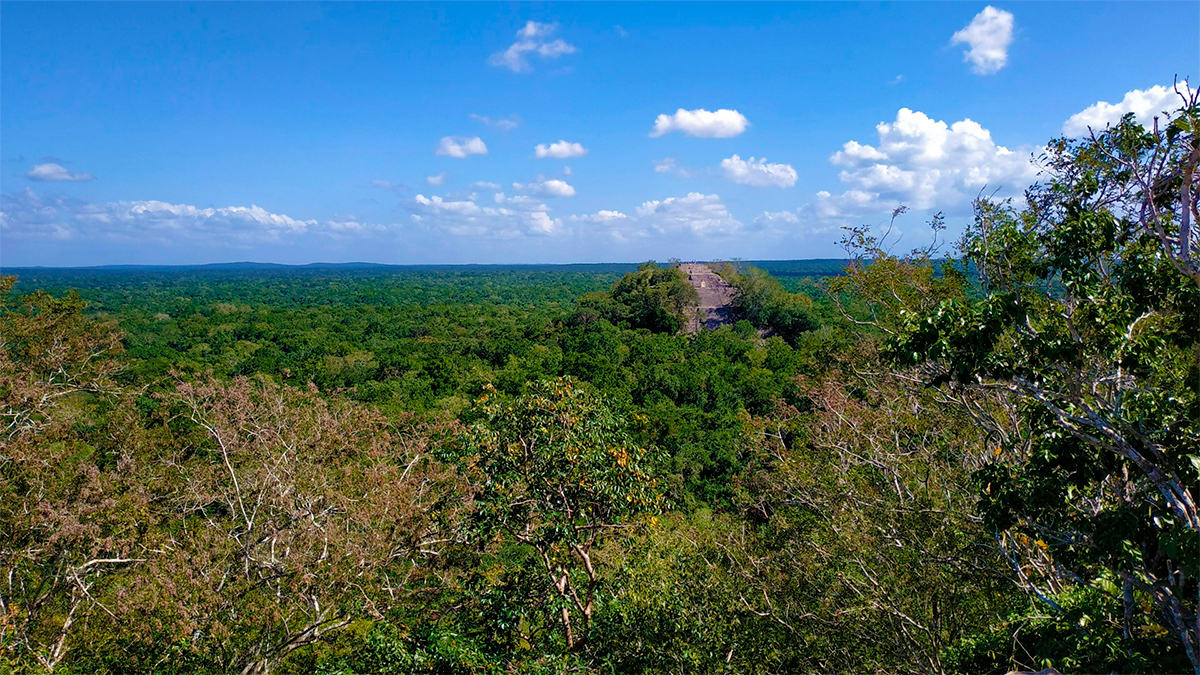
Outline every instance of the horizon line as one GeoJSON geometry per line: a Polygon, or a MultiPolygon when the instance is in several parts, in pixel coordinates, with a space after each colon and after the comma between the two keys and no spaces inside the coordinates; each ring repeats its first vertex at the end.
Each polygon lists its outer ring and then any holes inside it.
{"type": "Polygon", "coordinates": [[[652,259],[634,261],[578,262],[464,263],[382,263],[362,261],[340,262],[317,261],[305,263],[282,263],[245,260],[239,261],[196,263],[116,263],[97,265],[7,265],[0,263],[0,272],[7,270],[92,270],[146,268],[200,268],[250,266],[275,268],[332,267],[538,267],[620,265],[639,265],[649,262],[668,264],[692,262],[707,264],[725,262],[848,262],[851,258],[805,258],[759,259],[729,258],[727,259],[695,260],[669,259],[663,262],[652,259]]]}

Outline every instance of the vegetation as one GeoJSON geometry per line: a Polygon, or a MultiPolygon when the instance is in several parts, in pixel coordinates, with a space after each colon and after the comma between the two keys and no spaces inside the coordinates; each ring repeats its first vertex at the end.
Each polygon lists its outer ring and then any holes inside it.
{"type": "Polygon", "coordinates": [[[779,281],[763,270],[752,267],[742,272],[732,265],[727,264],[720,269],[720,273],[726,281],[738,291],[736,307],[740,316],[755,327],[782,338],[793,346],[804,333],[819,328],[819,320],[814,316],[812,299],[803,293],[789,293],[779,281]]]}
{"type": "Polygon", "coordinates": [[[979,200],[965,238],[951,256],[933,247],[896,256],[885,235],[852,228],[844,240],[853,257],[835,277],[826,266],[776,265],[778,276],[742,263],[720,270],[739,294],[738,325],[684,335],[696,292],[677,269],[660,265],[424,269],[360,268],[25,271],[0,283],[0,673],[828,672],[997,672],[1050,668],[1094,672],[1200,672],[1197,608],[1200,537],[1200,235],[1196,234],[1200,111],[1194,99],[1154,131],[1125,122],[1092,138],[1051,142],[1042,181],[1023,204],[979,200]]]}
{"type": "Polygon", "coordinates": [[[639,266],[637,273],[629,273],[615,282],[610,292],[591,293],[580,298],[579,308],[572,317],[572,322],[586,324],[602,318],[614,325],[636,329],[643,328],[654,332],[675,333],[684,327],[699,301],[699,296],[682,271],[674,267],[661,268],[652,261],[639,266]]]}

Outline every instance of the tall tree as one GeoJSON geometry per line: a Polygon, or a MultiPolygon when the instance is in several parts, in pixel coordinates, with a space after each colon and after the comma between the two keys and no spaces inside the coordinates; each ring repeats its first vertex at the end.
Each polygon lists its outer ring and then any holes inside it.
{"type": "Polygon", "coordinates": [[[145,510],[146,487],[130,476],[137,423],[128,424],[128,394],[114,379],[123,367],[121,333],[110,324],[95,321],[83,314],[86,303],[73,293],[59,298],[38,291],[16,302],[9,296],[16,277],[0,277],[0,569],[0,653],[18,663],[32,664],[53,672],[70,654],[73,637],[90,617],[102,623],[114,615],[100,592],[101,581],[124,568],[146,562],[139,544],[141,528],[134,515],[145,510]],[[126,424],[105,425],[104,417],[123,418],[126,424]]]}
{"type": "Polygon", "coordinates": [[[500,546],[528,547],[536,557],[542,581],[539,585],[549,597],[548,607],[554,608],[567,650],[578,650],[587,640],[602,581],[592,551],[611,533],[629,527],[635,516],[660,510],[664,501],[651,470],[653,454],[633,441],[622,418],[613,412],[604,400],[568,378],[533,383],[526,394],[506,401],[488,387],[475,409],[476,420],[464,437],[464,460],[478,487],[475,535],[485,544],[498,538],[500,546]]]}
{"type": "Polygon", "coordinates": [[[974,407],[962,407],[990,431],[998,456],[978,474],[983,515],[1024,584],[1052,605],[1055,592],[1072,583],[1112,581],[1123,603],[1127,636],[1146,608],[1177,639],[1196,671],[1200,674],[1200,623],[1196,612],[1200,563],[1200,326],[1200,240],[1194,228],[1200,184],[1200,112],[1196,94],[1181,89],[1182,108],[1144,128],[1131,117],[1086,139],[1053,140],[1044,159],[1047,180],[1029,191],[1025,208],[980,199],[962,245],[963,263],[979,273],[981,297],[953,299],[904,315],[889,348],[897,362],[922,368],[926,381],[955,396],[968,391],[1001,394],[1012,414],[1007,423],[974,407]]]}

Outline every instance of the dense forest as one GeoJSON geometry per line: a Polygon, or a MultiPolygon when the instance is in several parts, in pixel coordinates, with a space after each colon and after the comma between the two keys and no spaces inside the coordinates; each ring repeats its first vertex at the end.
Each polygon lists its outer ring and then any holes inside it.
{"type": "Polygon", "coordinates": [[[1131,119],[1090,139],[1051,142],[1040,181],[1020,204],[979,199],[962,241],[939,248],[942,218],[931,221],[935,244],[912,252],[894,251],[886,230],[847,229],[848,260],[713,265],[737,293],[733,325],[685,333],[696,293],[674,264],[418,268],[232,266],[186,269],[8,270],[0,283],[0,673],[145,673],[972,672],[1200,672],[1200,266],[1196,235],[1200,112],[1194,100],[1159,129],[1146,131],[1131,119]]]}

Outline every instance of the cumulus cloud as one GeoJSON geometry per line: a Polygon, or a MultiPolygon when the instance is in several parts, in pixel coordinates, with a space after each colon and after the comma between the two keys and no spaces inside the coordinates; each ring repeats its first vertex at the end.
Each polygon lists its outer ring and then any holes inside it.
{"type": "Polygon", "coordinates": [[[1009,149],[994,142],[989,131],[969,118],[948,124],[918,111],[902,108],[892,122],[877,124],[878,144],[870,145],[851,140],[830,158],[833,164],[844,167],[838,177],[850,190],[839,197],[831,195],[817,200],[825,203],[824,212],[833,215],[845,215],[864,208],[890,208],[901,202],[915,209],[941,208],[948,209],[964,205],[984,187],[999,188],[1010,194],[1017,194],[1034,180],[1037,171],[1029,159],[1037,148],[1009,149]]]}
{"type": "Polygon", "coordinates": [[[1179,107],[1181,99],[1171,88],[1159,85],[1145,90],[1134,90],[1127,92],[1122,100],[1115,104],[1104,101],[1100,101],[1071,116],[1063,125],[1063,134],[1069,136],[1085,136],[1089,134],[1089,128],[1099,131],[1109,125],[1116,124],[1126,113],[1133,113],[1137,122],[1149,128],[1154,116],[1179,107]]]}
{"type": "Polygon", "coordinates": [[[839,229],[844,223],[835,219],[818,216],[816,207],[821,201],[820,195],[828,195],[828,192],[818,193],[818,201],[807,204],[793,211],[764,212],[753,220],[749,229],[760,235],[776,237],[797,236],[807,236],[828,233],[839,229]]]}
{"type": "Polygon", "coordinates": [[[457,158],[465,158],[471,155],[488,155],[488,149],[480,137],[447,136],[442,138],[436,151],[436,155],[457,158]]]}
{"type": "Polygon", "coordinates": [[[1004,67],[1007,62],[1008,50],[1013,38],[1013,13],[997,9],[989,5],[972,19],[970,24],[953,34],[951,44],[966,44],[970,48],[965,51],[963,60],[972,64],[972,70],[977,74],[992,74],[1004,67]]]}
{"type": "Polygon", "coordinates": [[[891,210],[901,205],[899,201],[893,200],[881,202],[879,194],[863,190],[852,189],[836,195],[824,190],[817,192],[815,200],[799,210],[801,217],[805,219],[815,231],[826,231],[834,229],[845,221],[862,217],[866,214],[876,214],[891,210]]]}
{"type": "Polygon", "coordinates": [[[530,21],[517,32],[517,40],[505,50],[492,54],[488,61],[489,65],[506,68],[513,72],[526,72],[531,70],[530,57],[535,56],[545,59],[554,59],[577,51],[577,48],[561,39],[548,39],[559,30],[557,23],[542,23],[530,21]]]}
{"type": "Polygon", "coordinates": [[[837,195],[823,190],[816,193],[813,200],[792,211],[764,212],[752,221],[752,229],[764,234],[777,235],[814,235],[832,232],[859,219],[875,217],[898,206],[898,202],[886,202],[876,193],[859,190],[849,190],[837,195]]]}
{"type": "Polygon", "coordinates": [[[94,180],[94,176],[89,173],[81,173],[73,172],[56,163],[45,163],[33,167],[26,175],[30,180],[39,181],[59,181],[70,182],[89,181],[94,180]]]}
{"type": "Polygon", "coordinates": [[[677,242],[679,237],[689,235],[697,238],[729,236],[743,230],[743,225],[728,210],[716,194],[707,195],[695,192],[683,196],[643,202],[632,215],[612,208],[589,214],[571,215],[563,220],[576,228],[581,235],[606,236],[616,243],[625,243],[658,237],[677,242]]]}
{"type": "Polygon", "coordinates": [[[520,120],[515,114],[505,118],[492,118],[487,116],[475,114],[471,114],[470,118],[480,122],[489,127],[499,129],[505,131],[511,131],[519,126],[520,120]]]}
{"type": "Polygon", "coordinates": [[[563,230],[562,220],[549,216],[549,206],[528,196],[521,195],[509,197],[502,192],[495,192],[488,204],[482,195],[476,194],[450,199],[435,195],[428,197],[418,194],[411,205],[413,222],[458,236],[482,238],[516,239],[526,236],[544,236],[558,234],[563,230]]]}
{"type": "Polygon", "coordinates": [[[441,197],[435,195],[428,198],[422,194],[418,194],[415,199],[416,203],[421,206],[426,207],[435,212],[446,213],[457,215],[474,215],[481,212],[481,208],[475,202],[467,200],[455,201],[448,201],[441,197]]]}
{"type": "Polygon", "coordinates": [[[601,210],[594,214],[578,216],[571,216],[572,220],[584,222],[603,223],[609,223],[619,221],[628,220],[629,216],[619,211],[613,210],[601,210]]]}
{"type": "Polygon", "coordinates": [[[576,192],[575,188],[564,181],[556,179],[548,179],[525,184],[513,183],[513,189],[517,191],[533,195],[547,197],[566,197],[575,196],[576,192]]]}
{"type": "Polygon", "coordinates": [[[680,108],[673,115],[661,114],[657,116],[654,127],[649,135],[655,138],[672,132],[679,131],[693,137],[710,138],[727,138],[737,136],[744,132],[749,125],[747,118],[738,111],[729,109],[720,109],[716,111],[709,111],[704,109],[688,110],[680,108]]]}
{"type": "Polygon", "coordinates": [[[662,234],[667,234],[684,232],[700,236],[726,235],[734,233],[742,229],[742,225],[728,210],[716,194],[707,195],[692,191],[686,197],[647,201],[636,209],[639,222],[662,234]]]}
{"type": "Polygon", "coordinates": [[[736,183],[759,187],[790,187],[794,185],[797,179],[797,173],[793,167],[787,164],[775,163],[767,163],[765,158],[757,159],[752,156],[747,160],[743,160],[735,153],[732,157],[722,160],[721,166],[727,179],[736,183]]]}
{"type": "Polygon", "coordinates": [[[437,174],[428,176],[425,178],[427,185],[436,186],[443,185],[447,179],[449,175],[447,172],[441,172],[437,174]]]}
{"type": "Polygon", "coordinates": [[[759,232],[772,234],[795,233],[804,222],[801,218],[798,211],[764,212],[752,222],[752,229],[759,232]]]}
{"type": "MultiPolygon", "coordinates": [[[[878,161],[887,159],[887,155],[883,152],[871,146],[859,144],[857,141],[852,140],[847,142],[843,146],[843,150],[834,154],[832,161],[836,164],[850,164],[858,162],[878,161]]],[[[905,108],[902,112],[907,111],[905,108]]]]}
{"type": "Polygon", "coordinates": [[[586,148],[579,143],[569,142],[563,140],[548,145],[542,144],[538,144],[535,148],[536,158],[545,158],[562,159],[580,157],[587,153],[586,148]]]}
{"type": "Polygon", "coordinates": [[[606,235],[613,241],[617,243],[626,243],[633,239],[649,237],[649,233],[646,229],[637,227],[635,219],[619,211],[613,210],[601,210],[593,214],[575,215],[568,217],[569,222],[579,226],[580,231],[590,235],[606,235]]]}
{"type": "Polygon", "coordinates": [[[282,241],[288,238],[312,233],[332,235],[342,232],[377,228],[346,217],[333,221],[320,222],[272,212],[256,205],[200,208],[192,205],[149,200],[96,203],[36,193],[28,188],[22,192],[0,196],[0,229],[6,237],[87,241],[127,242],[140,244],[185,245],[201,242],[211,245],[237,247],[282,241]]]}

